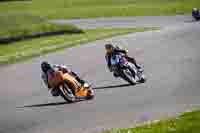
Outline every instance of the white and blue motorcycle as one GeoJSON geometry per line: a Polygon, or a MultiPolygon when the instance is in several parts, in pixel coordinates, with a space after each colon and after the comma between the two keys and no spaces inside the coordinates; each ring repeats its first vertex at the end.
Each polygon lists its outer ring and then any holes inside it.
{"type": "Polygon", "coordinates": [[[134,84],[140,83],[144,83],[146,80],[146,78],[144,74],[143,75],[143,70],[141,70],[139,71],[135,66],[135,65],[130,62],[124,57],[121,55],[115,55],[111,57],[111,64],[112,68],[111,68],[115,76],[120,77],[131,84],[136,85],[134,84]]]}

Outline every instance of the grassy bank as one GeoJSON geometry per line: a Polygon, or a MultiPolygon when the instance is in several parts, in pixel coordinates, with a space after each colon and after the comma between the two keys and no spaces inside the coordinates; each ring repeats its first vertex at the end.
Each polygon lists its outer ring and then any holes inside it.
{"type": "Polygon", "coordinates": [[[33,35],[37,33],[43,33],[59,31],[64,31],[67,33],[80,33],[81,31],[81,30],[72,25],[61,25],[49,24],[45,18],[40,17],[31,15],[32,14],[24,13],[9,13],[5,14],[0,14],[0,39],[3,38],[17,37],[22,36],[26,36],[33,35]]]}
{"type": "Polygon", "coordinates": [[[65,48],[74,46],[91,41],[95,41],[96,40],[105,38],[118,35],[125,34],[133,32],[141,32],[149,30],[154,30],[159,28],[134,28],[132,29],[104,29],[86,30],[84,33],[80,34],[62,35],[51,37],[46,37],[35,39],[14,43],[11,45],[0,45],[0,64],[4,64],[13,63],[17,61],[33,57],[33,56],[37,56],[65,48]]]}
{"type": "Polygon", "coordinates": [[[200,0],[57,0],[49,2],[49,0],[34,0],[31,2],[18,2],[20,3],[14,2],[4,3],[0,3],[0,11],[1,13],[13,11],[25,11],[37,16],[44,16],[52,19],[65,18],[69,19],[74,18],[82,18],[101,17],[124,16],[135,16],[158,15],[168,15],[181,14],[190,13],[192,8],[195,7],[200,7],[200,0]]]}
{"type": "Polygon", "coordinates": [[[199,133],[200,131],[200,111],[195,111],[193,112],[186,113],[182,115],[181,115],[176,118],[167,120],[159,121],[160,122],[145,125],[134,128],[124,129],[114,129],[111,131],[107,131],[103,133],[199,133]]]}

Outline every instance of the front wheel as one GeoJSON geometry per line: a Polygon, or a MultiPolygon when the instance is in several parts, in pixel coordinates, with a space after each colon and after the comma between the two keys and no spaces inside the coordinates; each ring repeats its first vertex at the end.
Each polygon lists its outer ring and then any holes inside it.
{"type": "Polygon", "coordinates": [[[61,95],[67,102],[72,103],[76,101],[76,99],[72,91],[69,87],[65,81],[61,86],[60,84],[60,88],[59,86],[61,93],[61,95]]]}
{"type": "Polygon", "coordinates": [[[87,100],[90,100],[94,98],[94,90],[90,88],[89,87],[88,92],[87,100]]]}
{"type": "Polygon", "coordinates": [[[139,82],[141,83],[145,83],[146,82],[146,78],[143,74],[139,82]]]}

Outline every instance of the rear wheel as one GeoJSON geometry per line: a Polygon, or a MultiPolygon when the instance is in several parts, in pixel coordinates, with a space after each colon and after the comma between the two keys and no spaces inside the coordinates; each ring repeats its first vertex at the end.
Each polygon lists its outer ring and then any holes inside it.
{"type": "Polygon", "coordinates": [[[76,99],[72,91],[69,87],[65,81],[62,86],[61,84],[60,87],[59,86],[61,93],[61,95],[67,102],[72,103],[76,101],[76,99]]]}
{"type": "Polygon", "coordinates": [[[127,69],[123,69],[122,72],[122,78],[131,84],[134,85],[136,84],[136,81],[133,76],[131,72],[127,69]]]}

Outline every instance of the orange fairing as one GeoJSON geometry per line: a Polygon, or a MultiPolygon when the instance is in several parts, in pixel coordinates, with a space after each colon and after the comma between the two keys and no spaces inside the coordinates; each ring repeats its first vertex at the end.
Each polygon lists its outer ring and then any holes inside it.
{"type": "Polygon", "coordinates": [[[77,90],[79,86],[75,78],[69,74],[67,73],[66,73],[62,75],[63,80],[66,81],[69,87],[75,89],[77,92],[77,90]]]}
{"type": "Polygon", "coordinates": [[[84,88],[85,87],[80,87],[78,82],[77,84],[77,81],[74,77],[67,73],[63,75],[63,79],[68,82],[69,87],[74,89],[76,94],[74,94],[78,97],[83,97],[88,95],[88,89],[84,88]]]}
{"type": "Polygon", "coordinates": [[[77,83],[77,81],[74,77],[67,73],[63,74],[63,72],[59,71],[55,71],[57,72],[49,73],[48,76],[48,82],[50,86],[50,87],[55,89],[56,88],[63,83],[63,81],[67,82],[67,84],[69,87],[70,88],[74,90],[76,96],[79,97],[83,97],[88,95],[88,89],[83,87],[80,87],[79,83],[77,83]]]}
{"type": "Polygon", "coordinates": [[[76,92],[76,96],[83,97],[88,95],[89,93],[88,94],[88,89],[87,89],[83,87],[79,88],[80,89],[76,92]]]}

